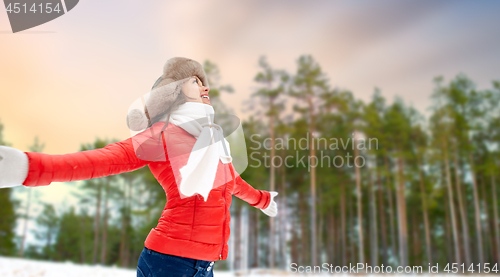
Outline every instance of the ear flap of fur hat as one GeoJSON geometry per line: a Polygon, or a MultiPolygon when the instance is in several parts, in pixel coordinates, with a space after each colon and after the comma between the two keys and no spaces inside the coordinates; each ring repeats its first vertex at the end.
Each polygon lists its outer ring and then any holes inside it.
{"type": "Polygon", "coordinates": [[[190,78],[187,78],[179,81],[174,82],[155,88],[150,92],[145,104],[146,104],[144,110],[134,109],[129,112],[127,116],[127,124],[129,129],[133,131],[140,131],[147,128],[149,119],[156,121],[166,120],[166,116],[162,119],[162,114],[164,113],[171,103],[173,103],[180,93],[182,84],[190,78]]]}
{"type": "Polygon", "coordinates": [[[188,78],[174,82],[158,87],[154,88],[150,93],[150,97],[146,101],[146,108],[150,119],[156,121],[160,120],[164,120],[167,118],[157,118],[161,116],[176,99],[179,95],[181,90],[181,86],[190,78],[188,78]]]}
{"type": "Polygon", "coordinates": [[[130,111],[129,112],[127,116],[127,125],[130,130],[135,131],[140,131],[146,128],[147,128],[148,122],[145,112],[138,109],[134,109],[130,111]]]}

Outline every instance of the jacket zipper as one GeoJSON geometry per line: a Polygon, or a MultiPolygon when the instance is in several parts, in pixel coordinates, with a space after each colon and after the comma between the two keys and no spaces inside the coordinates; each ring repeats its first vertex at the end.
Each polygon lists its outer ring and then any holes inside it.
{"type": "Polygon", "coordinates": [[[195,218],[196,210],[196,204],[198,196],[199,195],[195,195],[194,204],[193,217],[192,226],[190,238],[191,241],[193,231],[194,229],[195,218]]]}
{"type": "Polygon", "coordinates": [[[226,169],[224,165],[224,174],[225,178],[224,182],[225,182],[223,191],[224,207],[224,217],[222,231],[222,240],[220,253],[219,258],[219,260],[222,260],[222,253],[224,245],[224,232],[226,217],[227,216],[226,211],[226,199],[225,194],[227,182],[226,173],[226,169]]]}

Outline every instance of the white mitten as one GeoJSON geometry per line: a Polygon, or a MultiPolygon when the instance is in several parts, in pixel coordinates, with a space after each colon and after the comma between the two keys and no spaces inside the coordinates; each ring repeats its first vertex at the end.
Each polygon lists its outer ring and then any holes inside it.
{"type": "Polygon", "coordinates": [[[278,193],[278,192],[271,191],[270,193],[271,201],[269,205],[266,209],[262,209],[261,208],[262,212],[271,217],[275,217],[276,216],[278,211],[277,208],[277,203],[272,199],[279,194],[278,193]]]}
{"type": "Polygon", "coordinates": [[[4,146],[0,146],[0,188],[4,188],[18,186],[22,185],[27,177],[28,173],[29,165],[29,160],[27,155],[22,151],[12,148],[4,146]]]}

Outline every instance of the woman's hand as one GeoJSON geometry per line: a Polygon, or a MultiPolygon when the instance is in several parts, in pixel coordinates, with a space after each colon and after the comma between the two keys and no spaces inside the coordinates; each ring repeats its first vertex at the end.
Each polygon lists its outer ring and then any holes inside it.
{"type": "Polygon", "coordinates": [[[29,161],[26,153],[16,149],[4,146],[0,146],[0,188],[5,188],[10,187],[19,186],[23,184],[28,174],[29,165],[29,161]]]}
{"type": "Polygon", "coordinates": [[[277,203],[272,199],[279,194],[278,193],[278,192],[271,191],[270,193],[271,201],[267,208],[266,209],[262,209],[261,208],[262,212],[271,217],[275,217],[276,216],[278,211],[277,208],[277,203]]]}

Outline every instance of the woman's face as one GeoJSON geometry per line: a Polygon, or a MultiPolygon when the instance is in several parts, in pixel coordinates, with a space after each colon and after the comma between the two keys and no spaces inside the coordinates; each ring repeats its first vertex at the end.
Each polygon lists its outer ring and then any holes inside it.
{"type": "Polygon", "coordinates": [[[210,89],[204,86],[199,78],[195,76],[192,76],[188,81],[184,83],[181,89],[182,91],[187,97],[192,98],[187,100],[189,102],[197,102],[206,104],[211,105],[210,100],[208,94],[210,89]]]}

